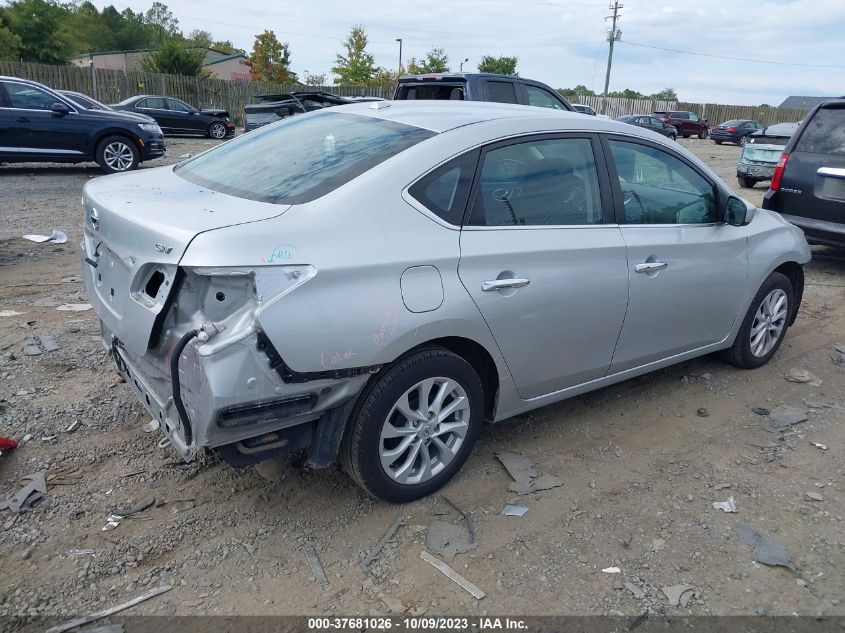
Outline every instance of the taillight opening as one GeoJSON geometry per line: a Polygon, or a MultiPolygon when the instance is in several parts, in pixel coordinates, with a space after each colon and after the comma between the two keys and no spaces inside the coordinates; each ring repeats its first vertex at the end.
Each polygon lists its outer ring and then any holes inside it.
{"type": "Polygon", "coordinates": [[[727,132],[732,133],[736,132],[736,127],[728,127],[727,130],[727,132]]]}
{"type": "Polygon", "coordinates": [[[786,152],[783,152],[777,164],[771,181],[770,188],[773,191],[778,191],[780,187],[782,177],[790,155],[786,152]]]}

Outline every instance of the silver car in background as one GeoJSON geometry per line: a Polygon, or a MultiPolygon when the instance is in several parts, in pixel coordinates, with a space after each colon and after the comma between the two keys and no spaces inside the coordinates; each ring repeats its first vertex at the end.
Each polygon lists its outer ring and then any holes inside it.
{"type": "Polygon", "coordinates": [[[129,385],[175,447],[189,461],[203,448],[218,450],[231,464],[242,465],[303,448],[312,467],[325,467],[338,458],[352,478],[371,494],[396,503],[429,494],[447,482],[466,460],[485,420],[496,421],[715,350],[739,367],[760,367],[774,354],[797,314],[810,252],[802,233],[776,215],[742,201],[709,169],[676,143],[634,126],[574,113],[502,104],[410,101],[354,104],[302,115],[261,128],[177,165],[98,179],[85,184],[83,268],[88,295],[100,318],[103,342],[129,385]]]}

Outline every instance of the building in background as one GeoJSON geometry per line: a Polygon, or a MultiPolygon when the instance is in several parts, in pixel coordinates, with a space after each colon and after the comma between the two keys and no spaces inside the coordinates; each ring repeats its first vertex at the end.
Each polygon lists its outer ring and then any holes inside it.
{"type": "MultiPolygon", "coordinates": [[[[96,69],[129,71],[139,66],[144,58],[155,49],[140,49],[137,50],[94,52],[78,56],[72,59],[71,63],[77,66],[87,68],[93,65],[96,69]]],[[[251,76],[251,65],[247,55],[241,53],[229,54],[209,48],[206,52],[204,67],[212,77],[228,80],[249,80],[251,76]]]]}

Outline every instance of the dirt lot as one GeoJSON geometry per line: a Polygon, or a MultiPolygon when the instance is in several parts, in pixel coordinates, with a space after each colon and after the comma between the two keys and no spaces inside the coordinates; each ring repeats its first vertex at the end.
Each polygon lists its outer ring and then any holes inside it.
{"type": "MultiPolygon", "coordinates": [[[[0,458],[0,500],[19,489],[22,475],[46,470],[49,488],[42,502],[16,516],[0,509],[0,616],[80,614],[119,603],[161,584],[174,589],[133,609],[140,614],[377,614],[405,611],[412,614],[749,614],[845,614],[845,369],[832,364],[833,345],[845,343],[845,257],[821,248],[807,270],[807,287],[800,315],[771,364],[756,371],[740,371],[709,356],[552,406],[487,429],[460,475],[439,494],[401,508],[369,499],[339,471],[307,472],[286,461],[236,472],[210,455],[191,465],[181,464],[172,448],[158,448],[159,434],[141,431],[148,419],[99,346],[94,312],[57,312],[56,305],[84,301],[78,261],[81,185],[100,174],[94,167],[13,165],[0,167],[0,309],[23,313],[0,318],[0,434],[18,438],[22,446],[0,458]],[[420,559],[428,525],[435,520],[465,525],[456,507],[465,512],[474,526],[477,546],[449,563],[488,594],[478,601],[420,559]],[[535,463],[539,471],[559,476],[563,486],[517,499],[530,509],[523,517],[502,516],[510,480],[494,453],[517,450],[535,463]],[[734,529],[746,524],[782,544],[790,552],[795,569],[758,565],[734,529]],[[799,406],[809,420],[775,432],[753,407],[799,406]],[[22,354],[23,340],[32,335],[54,335],[62,348],[36,357],[22,354]],[[109,513],[153,497],[157,504],[103,532],[109,513]],[[361,562],[399,515],[407,519],[364,574],[361,562]],[[69,234],[66,245],[41,246],[18,237],[56,227],[69,234]],[[670,606],[659,588],[684,584],[697,589],[686,607],[670,606]],[[326,587],[315,582],[305,551],[313,546],[329,579],[326,587]],[[798,384],[784,379],[795,368],[810,371],[818,380],[798,384]],[[711,506],[733,495],[738,511],[731,515],[711,506]],[[614,565],[621,574],[602,573],[614,565]]],[[[683,142],[733,184],[738,148],[692,139],[683,142]]],[[[207,148],[209,140],[171,139],[168,160],[207,148]]],[[[759,205],[764,186],[742,193],[759,205]]]]}

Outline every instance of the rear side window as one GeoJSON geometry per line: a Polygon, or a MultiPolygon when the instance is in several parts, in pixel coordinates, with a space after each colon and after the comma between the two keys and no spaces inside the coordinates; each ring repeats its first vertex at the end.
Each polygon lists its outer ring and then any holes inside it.
{"type": "Polygon", "coordinates": [[[672,112],[668,114],[672,118],[684,120],[690,119],[687,113],[685,112],[672,112]]]}
{"type": "Polygon", "coordinates": [[[504,103],[517,103],[514,82],[504,81],[487,81],[486,84],[490,101],[504,103]]]}
{"type": "Polygon", "coordinates": [[[164,99],[159,97],[151,97],[149,98],[143,99],[136,104],[136,107],[140,108],[157,109],[167,109],[164,99]]]}
{"type": "Polygon", "coordinates": [[[845,155],[845,108],[823,108],[818,110],[815,116],[809,121],[798,142],[795,151],[824,154],[845,155]]]}
{"type": "Polygon", "coordinates": [[[176,167],[175,172],[185,179],[217,191],[242,198],[280,204],[300,204],[314,200],[338,188],[391,157],[436,134],[432,131],[387,120],[324,110],[283,120],[276,125],[260,128],[189,160],[176,167]]]}
{"type": "Polygon", "coordinates": [[[480,151],[476,150],[453,159],[424,177],[409,189],[409,193],[427,208],[449,224],[460,225],[472,184],[472,180],[480,151]]]}

